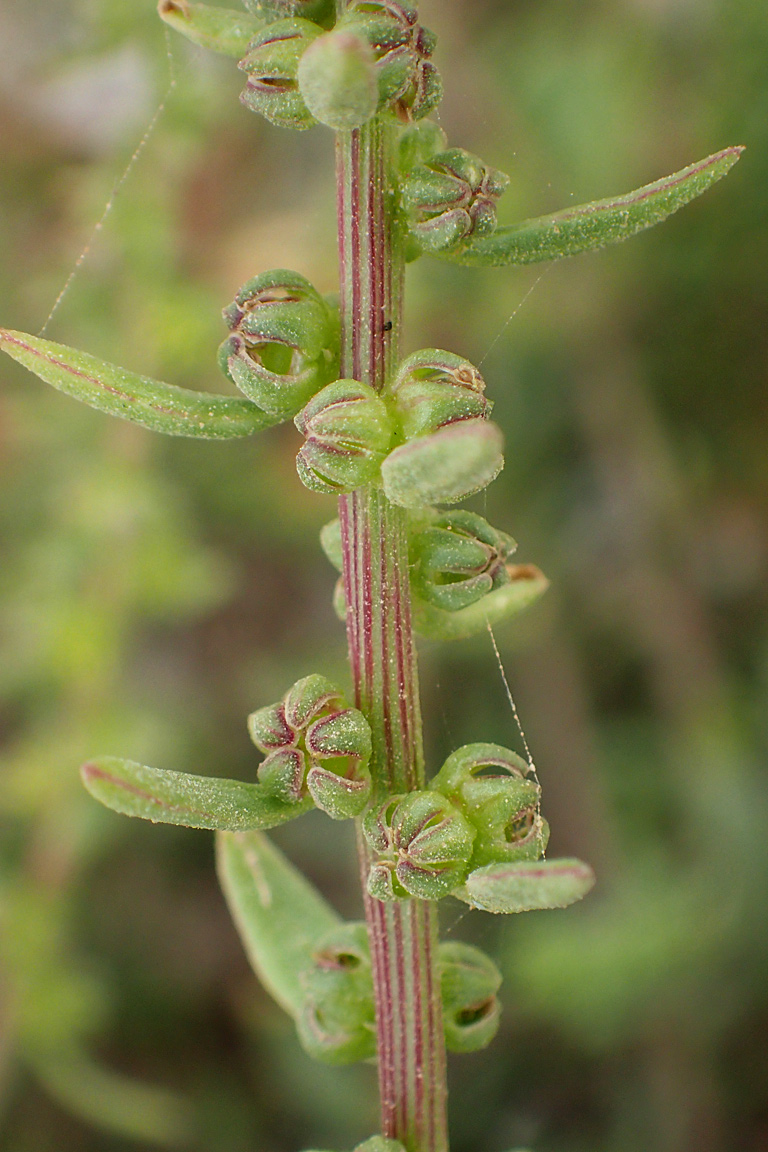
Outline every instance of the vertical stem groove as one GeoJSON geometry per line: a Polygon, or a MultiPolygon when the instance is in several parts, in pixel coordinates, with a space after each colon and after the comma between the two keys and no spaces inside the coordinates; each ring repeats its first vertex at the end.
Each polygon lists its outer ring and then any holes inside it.
{"type": "MultiPolygon", "coordinates": [[[[412,630],[406,513],[390,504],[380,489],[371,485],[339,499],[343,548],[348,640],[356,703],[369,719],[373,736],[372,773],[375,799],[425,786],[425,778],[416,656],[412,630]]],[[[388,904],[368,897],[365,886],[370,859],[368,847],[358,831],[360,863],[372,958],[378,1037],[378,1067],[383,1135],[400,1140],[410,1152],[447,1152],[446,1066],[437,957],[437,904],[413,900],[388,904]]],[[[359,129],[337,135],[337,157],[342,363],[342,373],[382,390],[396,361],[401,323],[404,265],[394,208],[394,185],[390,172],[394,128],[375,120],[359,129]]]]}

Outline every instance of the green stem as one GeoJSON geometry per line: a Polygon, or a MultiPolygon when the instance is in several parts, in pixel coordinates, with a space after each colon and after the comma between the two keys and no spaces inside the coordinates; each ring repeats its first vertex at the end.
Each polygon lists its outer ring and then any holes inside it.
{"type": "MultiPolygon", "coordinates": [[[[340,499],[349,650],[357,705],[366,715],[373,731],[372,772],[375,798],[423,787],[425,780],[417,667],[412,627],[405,513],[389,503],[379,488],[370,486],[340,499]]],[[[377,1019],[379,1079],[383,1135],[400,1140],[410,1152],[446,1152],[448,1145],[446,1107],[446,1066],[437,957],[437,905],[415,900],[387,904],[364,895],[371,948],[377,1019]]],[[[337,143],[342,342],[342,374],[382,388],[397,358],[402,309],[403,259],[394,208],[395,185],[390,172],[394,128],[375,120],[359,130],[339,134],[337,143]]],[[[358,838],[364,892],[370,856],[361,834],[358,838]]]]}

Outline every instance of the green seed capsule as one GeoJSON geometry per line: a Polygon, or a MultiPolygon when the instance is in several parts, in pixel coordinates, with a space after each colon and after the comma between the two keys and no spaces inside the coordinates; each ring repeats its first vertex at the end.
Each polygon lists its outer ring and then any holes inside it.
{"type": "Polygon", "coordinates": [[[314,396],[294,421],[307,440],[297,456],[297,469],[302,482],[313,491],[335,494],[347,492],[376,479],[392,440],[392,422],[384,402],[371,387],[353,380],[337,380],[314,396]]]}
{"type": "Polygon", "coordinates": [[[378,103],[378,89],[373,52],[365,41],[349,32],[333,31],[318,38],[307,48],[299,63],[298,78],[300,91],[307,107],[317,121],[336,130],[348,130],[361,126],[374,116],[378,103]]]}
{"type": "Polygon", "coordinates": [[[304,51],[322,33],[322,29],[308,20],[297,18],[289,18],[273,22],[255,36],[246,55],[239,63],[239,68],[249,76],[240,99],[246,107],[262,115],[277,126],[303,130],[314,126],[317,122],[306,106],[298,85],[298,67],[304,51]]]}
{"type": "Polygon", "coordinates": [[[298,1032],[303,1046],[310,1055],[327,1063],[342,1064],[372,1058],[376,1053],[375,1019],[371,967],[366,925],[356,922],[340,926],[319,941],[313,949],[312,964],[300,977],[305,996],[304,1007],[297,1020],[298,1032]]]}
{"type": "Polygon", "coordinates": [[[411,897],[428,900],[440,899],[460,884],[466,875],[475,833],[473,826],[445,797],[434,791],[423,790],[398,797],[390,797],[385,804],[367,815],[363,826],[366,837],[378,856],[371,869],[368,884],[369,893],[378,899],[389,900],[411,897]]]}
{"type": "Polygon", "coordinates": [[[497,994],[502,982],[501,974],[491,959],[476,947],[456,941],[441,943],[439,947],[439,966],[446,1045],[450,1051],[464,1053],[476,1051],[488,1045],[498,1031],[501,1009],[497,994]]]}
{"type": "Polygon", "coordinates": [[[480,600],[490,592],[510,581],[507,562],[517,546],[511,537],[492,528],[488,522],[476,514],[461,510],[439,515],[426,527],[412,536],[410,546],[413,587],[417,597],[447,612],[459,611],[480,600]]]}
{"type": "Polygon", "coordinates": [[[418,23],[416,10],[411,6],[391,0],[355,0],[337,22],[337,30],[352,33],[369,45],[375,59],[379,107],[389,107],[399,120],[408,121],[421,119],[436,107],[442,97],[442,84],[437,70],[430,61],[436,42],[434,35],[418,23]]]}
{"type": "Polygon", "coordinates": [[[433,155],[428,161],[413,168],[403,184],[402,201],[407,214],[412,235],[422,250],[428,252],[443,252],[453,250],[470,237],[481,238],[495,232],[497,221],[495,202],[508,186],[509,178],[503,173],[486,165],[477,157],[462,149],[451,149],[433,155]]]}
{"type": "Polygon", "coordinates": [[[338,335],[336,317],[328,304],[302,275],[279,268],[263,273],[247,282],[222,314],[232,333],[219,350],[221,369],[249,399],[275,418],[284,419],[293,417],[308,399],[335,375],[338,362],[338,335]]]}
{"type": "Polygon", "coordinates": [[[471,866],[473,870],[487,864],[537,859],[544,853],[550,829],[539,813],[540,788],[535,781],[527,777],[528,765],[513,751],[494,744],[472,744],[459,749],[450,756],[430,785],[458,806],[476,830],[471,866]]]}
{"type": "Polygon", "coordinates": [[[371,729],[361,712],[348,707],[339,689],[324,677],[313,674],[296,683],[280,703],[268,706],[251,714],[248,719],[249,735],[258,748],[267,754],[259,769],[259,779],[268,794],[285,803],[298,803],[310,796],[318,807],[336,820],[358,816],[366,806],[371,787],[368,763],[371,753],[371,729]]]}

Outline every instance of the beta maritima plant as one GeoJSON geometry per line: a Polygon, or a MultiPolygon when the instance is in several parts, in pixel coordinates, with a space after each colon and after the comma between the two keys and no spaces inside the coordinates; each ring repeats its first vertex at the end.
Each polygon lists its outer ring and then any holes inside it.
{"type": "Polygon", "coordinates": [[[427,348],[402,359],[400,345],[405,262],[425,256],[470,266],[497,266],[553,260],[620,241],[665,219],[728,172],[742,151],[733,146],[635,192],[505,227],[497,226],[496,204],[509,182],[506,175],[449,141],[431,116],[441,100],[442,82],[432,58],[436,41],[411,4],[392,0],[248,0],[242,13],[181,0],[161,0],[158,11],[167,24],[200,45],[235,58],[245,77],[242,103],[279,127],[302,130],[321,125],[334,130],[338,180],[339,297],[325,299],[298,271],[259,271],[223,312],[227,330],[218,363],[240,396],[208,395],[160,383],[45,339],[0,329],[1,348],[51,385],[106,412],[171,435],[223,439],[250,435],[292,418],[304,440],[296,458],[299,475],[309,490],[339,495],[339,516],[321,532],[322,547],[341,575],[334,602],[346,626],[353,686],[351,699],[321,674],[309,675],[247,720],[252,740],[264,757],[252,783],[161,770],[106,756],[82,767],[84,785],[104,804],[127,815],[215,831],[221,884],[253,967],[271,994],[293,1018],[306,1051],[332,1064],[375,1058],[381,1094],[381,1132],[358,1146],[357,1152],[447,1151],[445,1048],[468,1053],[490,1042],[498,1026],[500,976],[492,961],[472,946],[437,939],[437,900],[452,895],[474,908],[504,914],[566,906],[586,895],[595,880],[589,867],[576,859],[544,859],[548,835],[538,783],[527,763],[509,749],[483,742],[457,749],[430,779],[424,765],[414,632],[436,639],[463,638],[520,612],[547,588],[540,570],[512,563],[515,541],[481,517],[453,506],[489,485],[503,467],[503,442],[480,371],[456,352],[427,348]],[[364,887],[365,923],[345,923],[263,834],[317,806],[334,820],[355,819],[364,887]]]}

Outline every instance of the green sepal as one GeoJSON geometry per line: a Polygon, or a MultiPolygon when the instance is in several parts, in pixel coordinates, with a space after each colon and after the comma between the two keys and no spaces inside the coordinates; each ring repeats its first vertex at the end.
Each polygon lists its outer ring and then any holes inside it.
{"type": "Polygon", "coordinates": [[[270,23],[255,36],[238,67],[249,76],[240,99],[247,108],[262,115],[276,126],[301,130],[313,127],[317,122],[307,107],[298,86],[298,66],[304,51],[322,32],[321,28],[308,20],[299,18],[286,18],[270,23]]]}
{"type": "Polygon", "coordinates": [[[310,810],[314,806],[310,798],[289,804],[269,795],[261,785],[219,778],[202,777],[185,773],[151,768],[132,761],[111,757],[103,757],[83,765],[81,775],[86,788],[100,802],[116,812],[157,822],[202,829],[234,831],[273,828],[310,810]]]}
{"type": "Polygon", "coordinates": [[[511,581],[464,608],[454,611],[447,611],[414,596],[413,601],[413,625],[418,634],[426,638],[438,640],[455,640],[467,638],[487,629],[489,623],[494,626],[518,614],[537,600],[549,586],[549,581],[539,569],[532,565],[508,565],[507,570],[511,581]]]}
{"type": "Polygon", "coordinates": [[[502,976],[490,957],[474,946],[456,941],[440,943],[438,957],[445,1038],[448,1050],[459,1053],[474,1052],[487,1046],[495,1036],[500,1023],[501,1007],[496,995],[502,983],[502,976]]]}
{"type": "Polygon", "coordinates": [[[451,894],[477,909],[493,913],[505,914],[536,910],[563,908],[583,898],[594,887],[595,877],[590,866],[572,857],[556,860],[525,861],[506,864],[494,864],[472,871],[463,887],[451,894]]]}
{"type": "Polygon", "coordinates": [[[103,412],[126,419],[151,430],[172,435],[208,439],[225,439],[247,436],[274,424],[276,420],[248,400],[194,391],[156,381],[103,361],[87,353],[21,332],[0,329],[0,349],[53,387],[103,412]]]}
{"type": "Polygon", "coordinates": [[[167,24],[199,46],[238,59],[244,55],[250,42],[265,25],[265,18],[238,11],[182,0],[160,0],[157,6],[158,14],[167,24]]]}
{"type": "Polygon", "coordinates": [[[313,953],[317,942],[342,924],[341,918],[319,893],[265,836],[257,832],[221,833],[216,838],[218,875],[230,911],[253,969],[270,995],[296,1020],[301,1014],[305,999],[302,975],[313,964],[313,953]]]}
{"type": "Polygon", "coordinates": [[[554,260],[620,242],[643,230],[659,223],[701,194],[730,170],[740,157],[743,146],[728,148],[665,178],[620,197],[610,198],[566,209],[554,214],[527,220],[517,225],[499,228],[490,236],[471,242],[456,251],[435,253],[442,259],[468,266],[493,266],[518,265],[554,260]]]}

